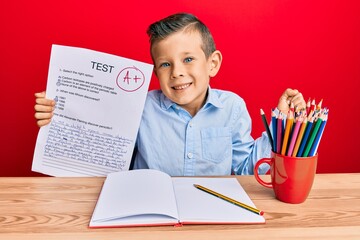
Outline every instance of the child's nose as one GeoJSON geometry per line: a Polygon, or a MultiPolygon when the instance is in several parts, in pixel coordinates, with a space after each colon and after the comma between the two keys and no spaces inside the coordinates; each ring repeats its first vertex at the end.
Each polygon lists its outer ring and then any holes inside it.
{"type": "Polygon", "coordinates": [[[181,64],[173,64],[172,68],[171,77],[171,78],[176,79],[174,78],[183,77],[185,75],[184,68],[181,64]]]}

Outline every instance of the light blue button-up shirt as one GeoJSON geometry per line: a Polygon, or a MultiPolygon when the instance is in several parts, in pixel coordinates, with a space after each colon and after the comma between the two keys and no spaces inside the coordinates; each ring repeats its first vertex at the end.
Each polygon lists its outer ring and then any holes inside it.
{"type": "MultiPolygon", "coordinates": [[[[149,91],[146,101],[136,143],[137,149],[134,165],[134,169],[141,169],[145,168],[156,169],[167,173],[172,176],[227,175],[234,174],[253,174],[254,166],[257,160],[270,156],[271,148],[268,138],[265,132],[255,141],[251,136],[251,119],[243,99],[234,93],[226,91],[209,88],[207,101],[194,117],[185,110],[170,100],[159,90],[149,91]]],[[[261,164],[260,173],[265,173],[269,167],[265,164],[261,164]]]]}

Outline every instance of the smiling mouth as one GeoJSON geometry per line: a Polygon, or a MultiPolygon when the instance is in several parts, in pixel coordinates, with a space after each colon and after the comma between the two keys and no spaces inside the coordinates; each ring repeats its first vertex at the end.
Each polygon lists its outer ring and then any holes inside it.
{"type": "Polygon", "coordinates": [[[182,90],[190,86],[192,83],[187,83],[187,84],[171,87],[175,90],[182,90]]]}

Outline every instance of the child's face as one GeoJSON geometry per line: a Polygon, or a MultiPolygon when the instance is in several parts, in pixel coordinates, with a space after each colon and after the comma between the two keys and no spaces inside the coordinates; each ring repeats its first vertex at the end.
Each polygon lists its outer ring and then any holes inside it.
{"type": "Polygon", "coordinates": [[[211,57],[207,59],[201,47],[202,43],[201,35],[196,31],[189,32],[179,31],[168,36],[168,37],[153,44],[151,51],[155,67],[155,73],[159,80],[161,89],[165,96],[185,109],[192,115],[194,116],[196,113],[204,104],[211,74],[211,68],[212,64],[211,57]]]}

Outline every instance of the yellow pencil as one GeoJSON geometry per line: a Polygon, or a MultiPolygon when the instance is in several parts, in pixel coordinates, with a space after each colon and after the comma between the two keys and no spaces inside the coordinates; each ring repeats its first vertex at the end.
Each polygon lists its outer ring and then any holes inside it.
{"type": "Polygon", "coordinates": [[[293,125],[294,118],[293,113],[292,111],[289,111],[288,116],[286,120],[286,125],[283,140],[281,152],[282,155],[285,155],[286,153],[287,145],[289,137],[291,130],[291,129],[293,125]]]}
{"type": "Polygon", "coordinates": [[[243,208],[259,215],[263,215],[264,213],[264,212],[248,205],[244,203],[242,203],[229,197],[223,195],[207,188],[197,184],[194,184],[194,188],[195,186],[196,188],[212,195],[229,202],[233,204],[243,208]]]}

